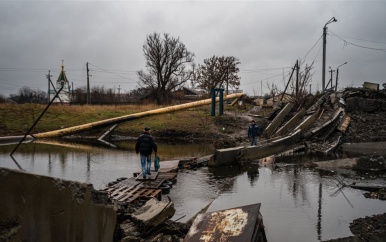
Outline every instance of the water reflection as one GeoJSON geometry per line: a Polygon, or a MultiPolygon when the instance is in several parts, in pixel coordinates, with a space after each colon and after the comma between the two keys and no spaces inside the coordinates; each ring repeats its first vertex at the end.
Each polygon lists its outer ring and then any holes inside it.
{"type": "MultiPolygon", "coordinates": [[[[175,205],[176,213],[173,219],[184,217],[181,221],[185,222],[205,206],[210,205],[208,211],[213,211],[257,203],[262,203],[261,210],[266,228],[268,241],[318,241],[350,236],[349,223],[357,218],[385,212],[385,201],[366,199],[360,191],[341,186],[339,179],[311,169],[295,166],[296,163],[305,159],[331,159],[324,157],[308,158],[304,156],[279,157],[273,162],[264,162],[258,161],[241,166],[233,166],[214,168],[203,167],[195,170],[179,170],[177,185],[173,186],[169,195],[175,205]]],[[[83,145],[74,143],[56,143],[44,141],[44,143],[34,143],[24,144],[15,152],[14,157],[22,168],[31,173],[56,177],[84,182],[93,184],[96,189],[103,188],[107,183],[120,177],[129,177],[140,169],[139,157],[134,150],[134,141],[121,141],[114,143],[118,149],[108,147],[83,145]]],[[[200,157],[213,153],[212,147],[206,144],[196,144],[174,145],[159,143],[159,153],[161,161],[181,157],[200,157]]],[[[19,168],[9,155],[14,146],[0,146],[0,166],[15,169],[19,168]]]]}
{"type": "MultiPolygon", "coordinates": [[[[107,183],[120,177],[131,177],[133,173],[140,171],[139,157],[135,152],[135,141],[120,141],[115,145],[119,148],[114,149],[109,146],[103,146],[102,142],[95,146],[87,145],[80,143],[64,142],[60,142],[52,140],[38,140],[34,142],[21,145],[13,155],[13,158],[9,155],[16,145],[8,145],[0,146],[0,166],[15,169],[21,169],[36,174],[49,176],[89,183],[93,184],[96,189],[104,187],[107,183]]],[[[171,145],[162,143],[158,145],[158,154],[162,160],[168,160],[179,157],[201,157],[213,153],[213,148],[207,144],[199,144],[171,145]]]]}

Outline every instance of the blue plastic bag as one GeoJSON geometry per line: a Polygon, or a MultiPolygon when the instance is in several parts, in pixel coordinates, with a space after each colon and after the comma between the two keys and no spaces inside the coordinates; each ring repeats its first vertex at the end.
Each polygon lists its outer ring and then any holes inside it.
{"type": "Polygon", "coordinates": [[[156,173],[160,167],[160,160],[158,156],[155,156],[154,162],[154,166],[156,173]]]}

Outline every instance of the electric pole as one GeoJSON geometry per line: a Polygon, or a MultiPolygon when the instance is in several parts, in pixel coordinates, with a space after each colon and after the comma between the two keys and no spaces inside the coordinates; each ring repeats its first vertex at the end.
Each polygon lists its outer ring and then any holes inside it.
{"type": "Polygon", "coordinates": [[[336,81],[335,88],[335,92],[337,92],[338,82],[339,68],[340,67],[348,63],[346,62],[344,63],[339,66],[338,67],[336,71],[336,81]]]}
{"type": "Polygon", "coordinates": [[[296,97],[298,97],[299,89],[299,63],[297,59],[296,66],[296,97]]]}
{"type": "Polygon", "coordinates": [[[71,83],[71,87],[72,85],[71,90],[72,90],[71,93],[71,101],[75,100],[74,99],[74,86],[72,81],[71,83]]]}
{"type": "Polygon", "coordinates": [[[89,77],[89,71],[88,62],[86,63],[87,77],[87,90],[86,103],[89,104],[90,104],[90,92],[89,77]]]}
{"type": "Polygon", "coordinates": [[[326,55],[326,45],[327,25],[333,22],[338,22],[336,21],[338,20],[333,17],[327,22],[323,28],[323,58],[322,75],[322,92],[324,92],[325,88],[325,73],[326,55]]]}
{"type": "Polygon", "coordinates": [[[120,96],[120,91],[121,89],[119,84],[118,91],[118,101],[119,103],[121,99],[120,96]]]}
{"type": "Polygon", "coordinates": [[[331,75],[330,80],[327,85],[326,87],[326,89],[328,85],[331,81],[331,90],[333,86],[332,79],[333,81],[333,72],[335,72],[335,70],[330,69],[330,71],[329,71],[331,75]]]}
{"type": "Polygon", "coordinates": [[[46,76],[48,80],[48,104],[51,100],[50,99],[50,81],[51,83],[50,78],[52,75],[50,75],[50,70],[49,70],[47,75],[46,76]]]}

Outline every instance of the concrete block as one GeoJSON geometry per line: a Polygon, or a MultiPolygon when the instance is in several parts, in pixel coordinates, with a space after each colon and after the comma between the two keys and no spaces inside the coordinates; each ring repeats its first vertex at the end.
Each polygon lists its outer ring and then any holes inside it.
{"type": "Polygon", "coordinates": [[[27,173],[20,171],[3,168],[0,168],[0,192],[1,196],[0,205],[0,220],[4,220],[9,219],[14,220],[19,224],[20,228],[17,232],[17,238],[21,241],[38,241],[42,242],[59,241],[112,241],[116,220],[116,214],[111,205],[103,204],[107,199],[99,197],[103,195],[94,190],[92,185],[88,184],[42,176],[27,173]]]}
{"type": "Polygon", "coordinates": [[[379,91],[379,84],[375,83],[368,82],[364,82],[363,84],[363,88],[369,89],[372,90],[379,91]]]}
{"type": "Polygon", "coordinates": [[[214,154],[210,159],[208,163],[208,166],[219,166],[226,165],[237,164],[238,162],[238,158],[240,154],[240,150],[244,148],[242,147],[233,147],[235,148],[222,149],[216,150],[214,154]]]}

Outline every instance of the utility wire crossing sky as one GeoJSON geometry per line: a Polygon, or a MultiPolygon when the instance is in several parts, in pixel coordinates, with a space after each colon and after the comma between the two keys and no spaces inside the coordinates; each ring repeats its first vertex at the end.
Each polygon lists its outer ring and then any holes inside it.
{"type": "Polygon", "coordinates": [[[275,85],[282,91],[297,60],[304,61],[304,65],[313,63],[312,93],[322,89],[323,27],[334,16],[338,21],[327,24],[326,49],[326,84],[330,78],[329,69],[335,70],[339,67],[339,88],[350,86],[360,87],[365,81],[382,84],[386,82],[386,45],[385,16],[386,1],[342,1],[0,1],[0,94],[6,96],[17,93],[20,88],[26,86],[35,89],[47,91],[48,83],[46,76],[50,69],[53,81],[58,78],[63,60],[67,77],[74,87],[83,87],[87,84],[86,63],[89,63],[91,87],[101,86],[125,93],[138,87],[137,71],[144,70],[146,64],[142,48],[147,35],[154,33],[168,33],[173,37],[178,37],[188,50],[195,53],[195,64],[203,64],[203,60],[215,56],[234,56],[241,62],[239,75],[241,79],[240,90],[249,95],[261,95],[269,92],[269,86],[275,85]]]}

